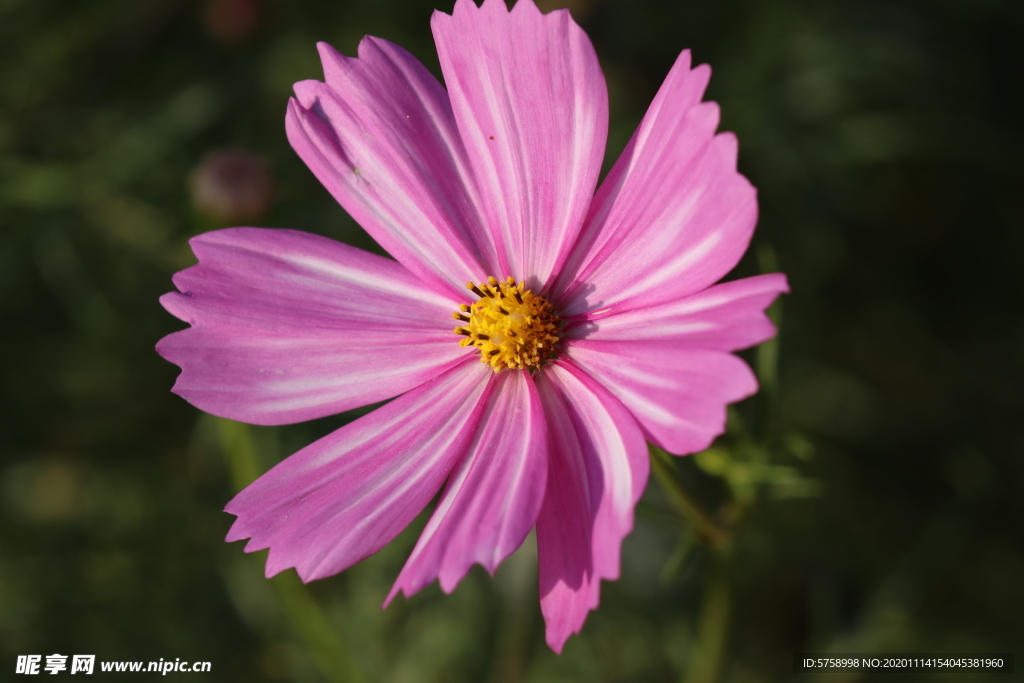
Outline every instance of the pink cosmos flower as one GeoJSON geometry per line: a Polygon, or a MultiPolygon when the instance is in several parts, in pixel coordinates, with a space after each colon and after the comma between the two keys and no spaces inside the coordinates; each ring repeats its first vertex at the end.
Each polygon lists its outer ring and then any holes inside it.
{"type": "Polygon", "coordinates": [[[760,343],[775,333],[763,310],[788,286],[782,273],[717,284],[745,252],[757,218],[755,190],[736,170],[737,142],[731,133],[716,134],[718,106],[700,101],[711,71],[680,55],[629,144],[595,194],[607,131],[607,88],[592,45],[565,10],[542,15],[531,0],[520,0],[510,12],[501,0],[457,0],[451,16],[436,11],[431,21],[447,90],[408,52],[387,41],[367,36],[354,59],[319,44],[326,80],[298,82],[285,122],[292,146],[344,208],[395,258],[387,259],[312,234],[241,227],[207,233],[190,242],[200,263],[177,274],[162,305],[192,327],[164,337],[157,350],[183,370],[173,390],[204,411],[244,422],[275,425],[312,419],[395,397],[393,401],[286,458],[234,498],[225,509],[237,517],[226,540],[250,539],[245,551],[269,548],[267,576],[294,566],[304,581],[334,575],[382,548],[415,518],[443,487],[440,500],[385,603],[401,592],[410,596],[435,579],[450,593],[475,562],[492,572],[536,527],[541,605],[550,646],[558,652],[598,603],[600,580],[619,577],[620,549],[648,475],[647,440],[677,455],[701,451],[724,430],[726,405],[755,393],[757,380],[733,351],[760,343]]]}

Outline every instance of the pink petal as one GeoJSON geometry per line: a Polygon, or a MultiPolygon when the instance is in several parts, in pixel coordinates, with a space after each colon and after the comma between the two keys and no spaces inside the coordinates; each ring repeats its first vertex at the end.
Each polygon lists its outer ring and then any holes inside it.
{"type": "Polygon", "coordinates": [[[308,446],[277,465],[236,496],[225,509],[238,517],[225,540],[253,539],[245,547],[248,552],[270,547],[265,573],[268,577],[293,566],[305,582],[335,574],[379,550],[407,526],[432,498],[468,446],[482,414],[484,404],[494,385],[493,374],[479,363],[467,362],[308,446]]]}
{"type": "Polygon", "coordinates": [[[632,530],[634,508],[646,485],[649,463],[643,436],[629,412],[595,381],[570,363],[554,362],[538,374],[538,386],[548,419],[550,451],[547,493],[537,524],[541,608],[547,624],[547,643],[559,653],[568,637],[581,629],[588,613],[599,604],[600,579],[618,579],[622,539],[632,530]]]}
{"type": "Polygon", "coordinates": [[[182,293],[171,292],[160,299],[166,309],[193,327],[166,336],[156,347],[161,356],[183,368],[173,390],[198,408],[217,415],[257,424],[285,424],[333,414],[395,396],[429,380],[467,357],[452,331],[453,300],[423,289],[422,283],[398,263],[322,237],[296,231],[237,228],[206,233],[190,240],[200,263],[176,274],[173,280],[182,293]]]}
{"type": "Polygon", "coordinates": [[[764,312],[779,294],[789,292],[786,276],[775,272],[715,285],[696,294],[655,306],[596,316],[584,316],[580,324],[566,330],[565,337],[582,338],[598,341],[660,340],[673,342],[680,348],[699,348],[723,351],[735,351],[756,345],[774,336],[776,332],[775,326],[764,312]]]}
{"type": "Polygon", "coordinates": [[[563,316],[608,308],[620,310],[650,306],[677,299],[707,287],[730,271],[747,248],[757,218],[756,191],[736,169],[737,143],[733,134],[714,135],[719,119],[717,104],[699,102],[711,74],[707,65],[690,70],[690,56],[687,50],[678,59],[652,103],[641,124],[596,195],[580,238],[555,288],[563,316]]]}
{"type": "Polygon", "coordinates": [[[431,21],[441,65],[459,129],[469,155],[482,197],[484,217],[497,245],[501,270],[493,275],[527,278],[532,289],[542,289],[560,268],[582,224],[602,164],[607,128],[607,90],[592,44],[564,9],[543,16],[531,0],[519,0],[510,13],[503,0],[486,0],[479,9],[472,0],[457,0],[451,16],[436,11],[431,21]]]}
{"type": "Polygon", "coordinates": [[[665,341],[602,341],[588,340],[569,340],[564,346],[566,356],[597,380],[627,407],[643,429],[647,439],[670,452],[681,455],[705,450],[717,436],[725,431],[726,405],[745,398],[757,392],[757,382],[750,368],[739,358],[729,353],[688,347],[665,341]]]}
{"type": "Polygon", "coordinates": [[[344,57],[323,42],[319,46],[327,83],[306,80],[295,85],[296,100],[290,101],[285,128],[295,150],[335,198],[377,242],[407,268],[442,291],[462,294],[465,282],[492,274],[496,265],[487,232],[482,229],[465,150],[458,135],[447,94],[435,78],[404,49],[385,40],[369,37],[360,42],[358,59],[344,57]]]}
{"type": "Polygon", "coordinates": [[[561,395],[542,380],[538,382],[550,428],[549,468],[547,490],[537,525],[541,605],[547,624],[548,644],[559,654],[566,639],[581,629],[588,612],[598,603],[600,579],[594,575],[591,528],[602,489],[594,493],[598,499],[592,509],[586,462],[579,439],[561,395]]]}
{"type": "Polygon", "coordinates": [[[385,607],[400,590],[409,597],[438,577],[444,592],[451,592],[475,562],[493,574],[500,562],[518,548],[535,524],[544,493],[547,470],[546,425],[537,390],[529,373],[522,371],[505,371],[497,375],[496,385],[469,450],[450,478],[440,502],[385,602],[385,607]]]}

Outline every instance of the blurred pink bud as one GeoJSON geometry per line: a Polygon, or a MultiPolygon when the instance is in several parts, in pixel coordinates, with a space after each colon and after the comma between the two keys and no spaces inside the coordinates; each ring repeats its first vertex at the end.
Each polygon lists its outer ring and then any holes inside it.
{"type": "Polygon", "coordinates": [[[215,40],[222,43],[233,44],[244,42],[253,34],[260,20],[261,9],[259,0],[203,0],[202,19],[203,25],[209,35],[215,40]]]}
{"type": "Polygon", "coordinates": [[[189,183],[193,203],[200,212],[227,223],[236,223],[261,217],[268,209],[273,199],[274,185],[269,162],[262,156],[243,149],[211,151],[190,174],[189,183]]]}

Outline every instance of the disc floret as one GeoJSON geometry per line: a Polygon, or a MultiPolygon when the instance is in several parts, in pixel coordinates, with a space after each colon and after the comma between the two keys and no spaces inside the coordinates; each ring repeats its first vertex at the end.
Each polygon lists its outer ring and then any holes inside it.
{"type": "Polygon", "coordinates": [[[478,296],[479,300],[472,304],[462,304],[452,317],[466,324],[454,328],[455,333],[464,336],[459,345],[476,347],[480,350],[481,361],[491,366],[493,370],[534,368],[555,355],[560,322],[547,298],[535,294],[525,286],[525,282],[517,282],[511,276],[500,282],[492,275],[485,284],[466,283],[467,288],[478,296]]]}

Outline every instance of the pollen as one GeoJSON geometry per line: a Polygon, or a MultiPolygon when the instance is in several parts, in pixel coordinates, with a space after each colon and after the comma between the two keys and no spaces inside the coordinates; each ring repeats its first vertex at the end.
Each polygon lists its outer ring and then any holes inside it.
{"type": "Polygon", "coordinates": [[[459,311],[453,313],[453,317],[465,324],[453,329],[456,334],[464,336],[459,345],[479,348],[482,362],[489,365],[496,372],[506,369],[538,368],[541,363],[554,357],[559,339],[559,320],[547,299],[534,293],[525,287],[525,282],[517,282],[511,276],[502,282],[491,276],[485,284],[467,283],[466,287],[480,298],[474,304],[462,304],[459,311]]]}

